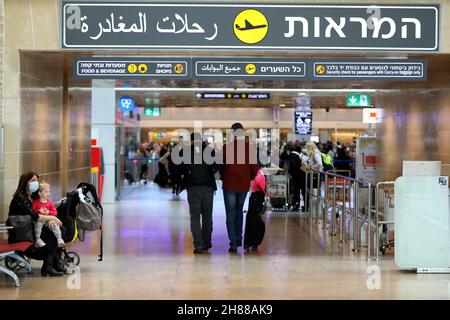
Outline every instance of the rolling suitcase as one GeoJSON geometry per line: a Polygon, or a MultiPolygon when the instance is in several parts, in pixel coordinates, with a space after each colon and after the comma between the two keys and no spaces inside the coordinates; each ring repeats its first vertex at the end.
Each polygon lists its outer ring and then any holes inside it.
{"type": "Polygon", "coordinates": [[[135,181],[134,177],[132,175],[129,171],[125,171],[124,174],[125,178],[128,182],[130,185],[134,183],[135,181]]]}
{"type": "Polygon", "coordinates": [[[264,204],[264,193],[260,191],[258,192],[253,192],[250,197],[248,211],[246,217],[246,221],[244,239],[244,249],[248,250],[251,249],[256,250],[258,246],[262,243],[264,237],[265,231],[265,225],[262,219],[262,215],[265,211],[264,204]]]}

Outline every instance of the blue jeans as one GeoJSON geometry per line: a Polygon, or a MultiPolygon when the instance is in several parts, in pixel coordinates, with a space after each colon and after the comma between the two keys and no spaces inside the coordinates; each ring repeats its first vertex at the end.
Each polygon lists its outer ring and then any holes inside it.
{"type": "Polygon", "coordinates": [[[230,248],[236,249],[238,247],[242,245],[242,237],[243,215],[243,209],[247,193],[248,192],[237,192],[223,189],[225,207],[226,215],[226,220],[228,236],[230,241],[230,248]]]}

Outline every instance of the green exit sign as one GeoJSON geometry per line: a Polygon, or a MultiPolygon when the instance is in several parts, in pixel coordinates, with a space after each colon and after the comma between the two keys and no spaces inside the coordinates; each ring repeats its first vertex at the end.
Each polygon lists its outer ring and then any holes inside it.
{"type": "Polygon", "coordinates": [[[161,116],[161,111],[159,107],[144,107],[144,116],[149,117],[157,117],[161,116]]]}
{"type": "Polygon", "coordinates": [[[370,105],[370,96],[367,94],[347,94],[347,106],[350,107],[369,107],[370,105]]]}

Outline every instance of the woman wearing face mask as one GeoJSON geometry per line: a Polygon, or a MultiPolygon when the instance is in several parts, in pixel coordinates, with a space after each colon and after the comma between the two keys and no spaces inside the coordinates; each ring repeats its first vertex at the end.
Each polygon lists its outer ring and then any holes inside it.
{"type": "MultiPolygon", "coordinates": [[[[57,226],[61,226],[61,221],[55,216],[40,214],[33,211],[31,195],[39,189],[39,176],[33,172],[27,172],[20,177],[18,187],[10,204],[9,211],[9,216],[18,215],[30,215],[33,221],[47,222],[47,225],[51,228],[57,226]]],[[[53,265],[57,257],[57,251],[58,247],[57,240],[50,229],[45,226],[42,231],[41,239],[47,244],[43,247],[37,249],[34,245],[29,247],[24,253],[24,255],[32,259],[43,260],[43,265],[41,271],[42,276],[60,276],[64,273],[55,270],[53,265]]]]}

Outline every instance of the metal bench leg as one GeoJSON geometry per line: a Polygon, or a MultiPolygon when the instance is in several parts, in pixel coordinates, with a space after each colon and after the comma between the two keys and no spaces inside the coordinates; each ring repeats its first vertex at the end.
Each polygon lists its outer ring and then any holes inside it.
{"type": "Polygon", "coordinates": [[[16,287],[20,287],[20,283],[18,278],[16,274],[10,270],[0,265],[0,272],[2,272],[8,275],[14,279],[16,287]]]}
{"type": "Polygon", "coordinates": [[[7,256],[15,259],[22,263],[24,263],[27,269],[29,274],[32,274],[32,268],[31,264],[27,262],[24,258],[19,255],[15,253],[9,255],[7,256]]]}

